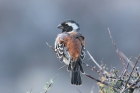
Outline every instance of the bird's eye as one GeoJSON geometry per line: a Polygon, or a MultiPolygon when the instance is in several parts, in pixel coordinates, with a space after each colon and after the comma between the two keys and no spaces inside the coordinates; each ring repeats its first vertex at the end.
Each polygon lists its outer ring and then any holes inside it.
{"type": "Polygon", "coordinates": [[[60,25],[64,26],[68,26],[68,24],[63,23],[60,25]]]}
{"type": "Polygon", "coordinates": [[[64,25],[64,23],[61,23],[61,25],[64,25]]]}

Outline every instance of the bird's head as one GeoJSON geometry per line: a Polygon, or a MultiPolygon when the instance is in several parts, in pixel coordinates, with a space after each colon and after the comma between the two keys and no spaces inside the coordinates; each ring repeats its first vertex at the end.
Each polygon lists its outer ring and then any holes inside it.
{"type": "Polygon", "coordinates": [[[68,32],[75,31],[79,31],[80,29],[79,24],[72,20],[67,20],[63,22],[56,27],[63,30],[61,31],[63,32],[68,32]]]}

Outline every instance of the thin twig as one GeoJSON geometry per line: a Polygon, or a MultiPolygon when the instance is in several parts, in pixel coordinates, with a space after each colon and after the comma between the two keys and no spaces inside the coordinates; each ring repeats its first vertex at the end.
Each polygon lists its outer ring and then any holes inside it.
{"type": "Polygon", "coordinates": [[[87,50],[87,52],[93,62],[102,70],[104,70],[102,68],[95,60],[87,50]]]}
{"type": "Polygon", "coordinates": [[[121,56],[129,63],[132,68],[134,67],[134,65],[132,61],[131,60],[131,56],[130,59],[127,58],[124,53],[120,52],[121,56]]]}
{"type": "Polygon", "coordinates": [[[91,89],[90,93],[94,93],[94,84],[91,89]]]}
{"type": "Polygon", "coordinates": [[[140,58],[140,54],[137,59],[133,68],[129,76],[127,81],[126,82],[125,86],[126,88],[127,84],[129,81],[134,70],[140,58]]]}
{"type": "Polygon", "coordinates": [[[81,59],[84,65],[88,67],[92,70],[93,70],[98,73],[100,72],[96,69],[94,68],[96,67],[93,67],[86,63],[81,59]]]}
{"type": "Polygon", "coordinates": [[[137,78],[136,81],[131,84],[131,85],[124,89],[121,93],[123,93],[137,83],[136,82],[138,82],[139,78],[137,78]]]}
{"type": "Polygon", "coordinates": [[[87,52],[91,59],[99,68],[101,70],[105,73],[107,74],[107,71],[100,66],[91,55],[88,50],[87,52]]]}
{"type": "Polygon", "coordinates": [[[112,88],[116,91],[117,91],[114,86],[112,86],[109,84],[105,82],[101,82],[103,81],[97,79],[93,77],[88,74],[85,73],[86,76],[97,82],[99,82],[107,86],[113,87],[112,88]]]}
{"type": "Polygon", "coordinates": [[[112,43],[116,49],[116,51],[120,59],[120,60],[122,63],[125,69],[126,67],[121,55],[120,56],[120,52],[115,43],[113,39],[109,28],[108,29],[108,33],[109,31],[110,38],[112,42],[112,43]]]}
{"type": "Polygon", "coordinates": [[[120,77],[121,78],[126,74],[128,66],[129,66],[129,63],[127,63],[126,69],[124,69],[120,77]]]}
{"type": "Polygon", "coordinates": [[[56,53],[55,49],[50,45],[49,44],[48,42],[45,43],[56,53]]]}
{"type": "Polygon", "coordinates": [[[57,70],[59,70],[68,65],[64,65],[57,70]]]}
{"type": "Polygon", "coordinates": [[[77,86],[76,88],[79,93],[82,93],[78,88],[77,86]]]}
{"type": "MultiPolygon", "coordinates": [[[[130,64],[130,62],[129,62],[128,61],[126,68],[127,69],[124,69],[120,77],[121,78],[125,75],[126,75],[127,72],[128,76],[130,74],[127,70],[130,64]]],[[[131,61],[131,56],[129,59],[125,56],[128,60],[131,61]]],[[[133,66],[132,69],[134,66],[133,64],[133,66]]],[[[121,53],[122,53],[122,52],[121,51],[121,53]]]]}
{"type": "MultiPolygon", "coordinates": [[[[44,93],[47,93],[51,86],[52,86],[53,82],[51,82],[48,86],[44,93]]],[[[52,80],[54,81],[59,74],[59,72],[52,80]]]]}
{"type": "Polygon", "coordinates": [[[34,89],[34,83],[30,91],[30,93],[32,93],[33,87],[34,89]]]}
{"type": "Polygon", "coordinates": [[[93,77],[88,74],[85,73],[85,75],[93,80],[96,80],[94,81],[99,82],[105,85],[110,86],[108,83],[104,82],[102,82],[102,81],[97,79],[93,77]]]}

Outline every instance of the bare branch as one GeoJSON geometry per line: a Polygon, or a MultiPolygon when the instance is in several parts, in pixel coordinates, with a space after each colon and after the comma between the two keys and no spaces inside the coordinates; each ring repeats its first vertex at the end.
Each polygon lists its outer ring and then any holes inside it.
{"type": "Polygon", "coordinates": [[[91,55],[88,51],[87,52],[91,59],[99,68],[101,70],[105,73],[107,74],[107,71],[100,66],[91,55]]]}
{"type": "Polygon", "coordinates": [[[120,55],[128,62],[133,69],[134,65],[132,61],[131,60],[131,56],[129,60],[125,55],[125,53],[124,55],[121,51],[120,54],[120,55]]]}
{"type": "Polygon", "coordinates": [[[34,89],[34,83],[30,91],[30,93],[32,93],[33,87],[34,89]]]}
{"type": "Polygon", "coordinates": [[[55,49],[50,45],[49,44],[47,41],[46,44],[47,45],[56,53],[55,49]]]}
{"type": "Polygon", "coordinates": [[[57,70],[59,70],[68,65],[64,65],[57,70]]]}
{"type": "MultiPolygon", "coordinates": [[[[135,82],[134,82],[129,86],[120,93],[123,93],[127,90],[131,88],[134,84],[137,84],[135,83],[139,81],[139,78],[137,78],[135,82]]],[[[126,82],[126,84],[127,84],[127,83],[126,82]]]]}
{"type": "Polygon", "coordinates": [[[102,70],[102,68],[95,60],[87,50],[87,52],[93,62],[102,70]]]}
{"type": "MultiPolygon", "coordinates": [[[[44,93],[47,93],[51,86],[52,86],[53,82],[51,82],[48,86],[44,93]]],[[[54,81],[57,77],[59,74],[59,72],[52,80],[54,81]]]]}
{"type": "Polygon", "coordinates": [[[79,93],[82,93],[78,88],[77,86],[76,88],[79,93]]]}
{"type": "Polygon", "coordinates": [[[126,82],[125,87],[126,87],[129,81],[134,70],[140,58],[140,54],[137,59],[133,68],[129,76],[127,81],[126,82]]]}
{"type": "Polygon", "coordinates": [[[97,79],[93,77],[88,74],[85,73],[85,75],[93,80],[96,80],[94,81],[99,82],[107,86],[108,86],[112,87],[115,91],[117,91],[114,86],[111,86],[109,83],[103,82],[102,81],[97,79]]]}
{"type": "Polygon", "coordinates": [[[108,33],[109,31],[110,38],[112,42],[112,43],[116,49],[116,51],[120,59],[120,60],[122,63],[125,69],[126,67],[121,55],[120,54],[120,53],[113,39],[109,28],[108,29],[108,33]]]}
{"type": "Polygon", "coordinates": [[[96,67],[93,67],[86,63],[81,59],[84,65],[88,67],[92,70],[93,70],[98,73],[100,72],[96,69],[94,68],[96,67]]]}

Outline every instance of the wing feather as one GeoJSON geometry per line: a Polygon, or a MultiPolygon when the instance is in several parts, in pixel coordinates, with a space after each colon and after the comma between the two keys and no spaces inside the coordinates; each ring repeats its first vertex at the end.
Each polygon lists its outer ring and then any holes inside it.
{"type": "Polygon", "coordinates": [[[71,58],[69,57],[69,54],[66,47],[66,48],[64,43],[63,40],[65,36],[67,36],[67,34],[64,33],[59,34],[58,37],[56,38],[56,41],[55,41],[55,51],[56,51],[56,54],[58,59],[59,58],[60,62],[63,62],[66,63],[68,65],[69,64],[69,58],[71,58]],[[61,41],[59,42],[59,41],[61,41]],[[60,42],[62,42],[60,43],[60,42]]]}
{"type": "Polygon", "coordinates": [[[80,56],[83,61],[85,57],[85,48],[86,47],[82,46],[81,55],[80,56]]]}
{"type": "Polygon", "coordinates": [[[62,63],[63,59],[64,48],[64,44],[57,44],[56,49],[55,48],[56,52],[57,58],[59,58],[59,59],[62,63]]]}

